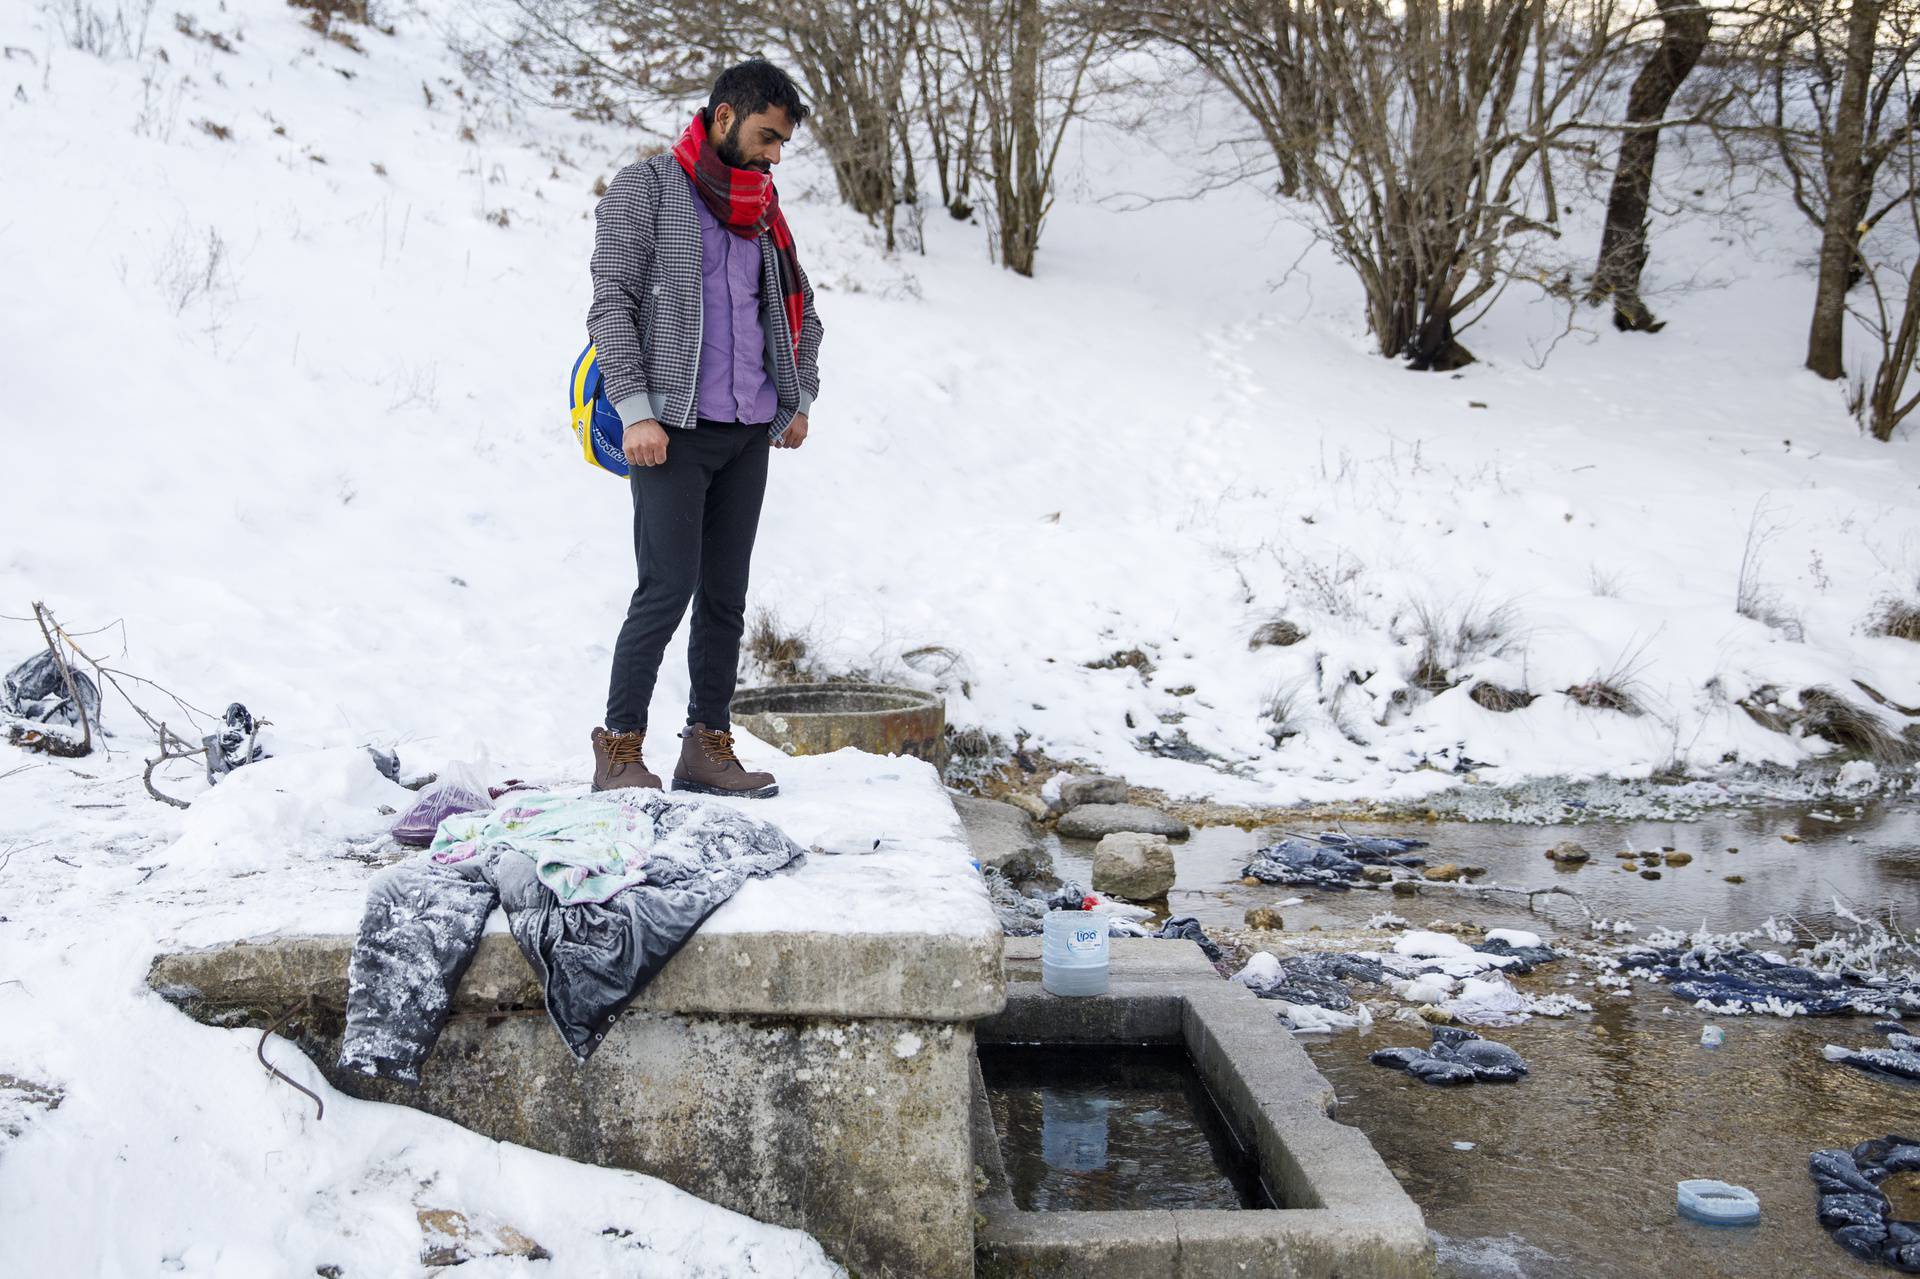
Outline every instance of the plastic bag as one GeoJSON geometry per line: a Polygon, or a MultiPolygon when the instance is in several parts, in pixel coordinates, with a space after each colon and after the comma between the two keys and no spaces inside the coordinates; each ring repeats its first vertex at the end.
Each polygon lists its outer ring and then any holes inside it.
{"type": "Polygon", "coordinates": [[[421,791],[418,799],[398,820],[391,831],[396,842],[413,847],[425,847],[432,843],[441,821],[446,817],[492,808],[493,801],[476,768],[464,761],[449,766],[436,781],[421,791]]]}
{"type": "Polygon", "coordinates": [[[236,702],[228,706],[223,717],[225,726],[221,733],[207,735],[202,738],[209,786],[217,784],[223,775],[247,764],[270,756],[257,742],[257,727],[255,719],[244,705],[236,702]]]}
{"type": "Polygon", "coordinates": [[[79,705],[68,694],[66,680],[51,650],[42,649],[15,666],[0,682],[0,710],[11,716],[34,722],[73,726],[81,725],[83,715],[88,723],[99,724],[100,700],[97,686],[87,674],[69,668],[79,705]]]}

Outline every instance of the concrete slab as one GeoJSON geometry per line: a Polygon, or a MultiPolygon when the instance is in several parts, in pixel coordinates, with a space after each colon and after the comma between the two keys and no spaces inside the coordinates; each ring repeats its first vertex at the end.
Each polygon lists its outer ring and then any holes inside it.
{"type": "MultiPolygon", "coordinates": [[[[707,934],[704,930],[688,943],[630,1007],[637,1011],[792,1017],[895,1018],[940,1022],[968,1022],[998,1010],[1004,999],[997,935],[783,932],[707,934]]],[[[149,984],[179,1004],[216,1009],[279,1009],[310,995],[320,1007],[344,1010],[352,935],[277,937],[159,956],[150,969],[149,984]]],[[[509,934],[489,932],[482,939],[453,1002],[457,1012],[487,1012],[541,1009],[541,991],[536,976],[509,934]]]]}
{"type": "Polygon", "coordinates": [[[221,1025],[262,1025],[293,1003],[312,1002],[286,1029],[338,1089],[351,1095],[416,1107],[495,1138],[598,1164],[652,1173],[710,1202],[809,1232],[859,1276],[960,1279],[972,1273],[971,1023],[1004,1005],[1000,930],[950,799],[931,767],[916,759],[845,752],[782,763],[783,795],[771,802],[724,801],[779,824],[803,844],[873,851],[811,854],[804,867],[749,884],[709,919],[614,1027],[587,1066],[577,1066],[544,1016],[539,985],[496,913],[455,998],[455,1011],[415,1091],[335,1069],[353,935],[336,899],[318,914],[333,927],[324,934],[243,939],[157,957],[148,982],[198,1019],[221,1025]]]}
{"type": "Polygon", "coordinates": [[[979,1042],[1181,1043],[1236,1134],[1258,1153],[1263,1179],[1279,1207],[1236,1211],[1026,1213],[1013,1204],[982,1082],[976,1077],[975,1154],[988,1183],[976,1200],[985,1222],[979,1229],[978,1275],[1101,1279],[1239,1274],[1320,1279],[1359,1275],[1389,1279],[1431,1279],[1434,1262],[1422,1215],[1360,1132],[1333,1120],[1334,1093],[1292,1036],[1253,993],[1220,980],[1194,945],[1172,941],[1116,939],[1111,945],[1110,989],[1106,996],[1068,999],[1050,996],[1037,984],[1038,946],[1033,939],[1008,939],[1008,1005],[975,1028],[979,1042]]]}

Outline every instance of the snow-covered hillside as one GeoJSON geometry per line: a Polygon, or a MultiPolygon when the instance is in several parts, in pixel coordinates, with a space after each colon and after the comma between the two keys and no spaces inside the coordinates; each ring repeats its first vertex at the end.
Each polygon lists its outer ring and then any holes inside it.
{"type": "MultiPolygon", "coordinates": [[[[1920,645],[1864,633],[1877,600],[1920,591],[1920,469],[1909,441],[1863,441],[1833,388],[1796,368],[1809,291],[1806,230],[1787,215],[1738,243],[1701,221],[1656,240],[1653,274],[1723,285],[1661,301],[1666,333],[1621,337],[1595,311],[1540,364],[1559,319],[1516,291],[1467,340],[1483,359],[1456,377],[1410,374],[1370,353],[1354,288],[1297,224],[1251,186],[1121,211],[1191,187],[1177,144],[1230,126],[1220,107],[1171,93],[1155,137],[1081,132],[1033,281],[988,264],[982,228],[929,217],[926,255],[885,259],[864,225],[834,203],[822,158],[798,145],[779,175],[828,329],[813,439],[776,463],[755,571],[754,602],[809,638],[816,661],[948,684],[950,719],[1181,793],[1244,802],[1414,796],[1457,783],[1463,753],[1485,783],[1800,761],[1829,747],[1764,728],[1735,704],[1825,686],[1867,706],[1856,677],[1905,707],[1920,704],[1920,645]],[[1437,696],[1416,686],[1426,630],[1487,635],[1441,649],[1437,696]],[[1752,541],[1757,589],[1784,627],[1734,611],[1743,555],[1752,541]],[[1647,714],[1583,705],[1563,691],[1611,677],[1647,714]],[[1538,695],[1505,715],[1469,699],[1482,680],[1538,695]],[[1147,733],[1209,752],[1211,765],[1142,753],[1147,733]],[[1249,647],[1259,627],[1282,617],[1307,634],[1294,645],[1249,647]]],[[[51,11],[9,10],[0,337],[10,489],[0,547],[0,595],[14,616],[42,598],[74,629],[124,620],[125,666],[212,710],[241,699],[300,744],[395,740],[425,766],[478,748],[530,776],[580,774],[632,568],[625,487],[581,463],[564,428],[563,376],[582,339],[594,186],[651,139],[479,103],[462,83],[436,7],[397,14],[394,35],[351,27],[363,52],[321,37],[274,0],[234,0],[152,20],[142,58],[70,49],[51,11]]],[[[675,654],[662,678],[655,719],[676,724],[685,675],[675,654]]],[[[13,622],[5,655],[30,653],[38,633],[13,622]]]]}

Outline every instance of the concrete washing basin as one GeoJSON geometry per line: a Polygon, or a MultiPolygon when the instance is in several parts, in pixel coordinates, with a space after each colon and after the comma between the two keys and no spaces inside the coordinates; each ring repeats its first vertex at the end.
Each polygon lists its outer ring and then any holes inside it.
{"type": "Polygon", "coordinates": [[[1374,1279],[1431,1279],[1435,1260],[1422,1216],[1362,1133],[1333,1119],[1333,1090],[1267,1006],[1249,992],[1219,979],[1194,945],[1158,940],[1112,940],[1110,991],[1099,997],[1057,998],[1039,985],[1039,938],[1006,940],[1007,1005],[975,1026],[977,1043],[1081,1044],[1094,1055],[1102,1044],[1182,1044],[1225,1120],[1257,1158],[1261,1180],[1277,1207],[1030,1212],[1016,1207],[981,1072],[974,1067],[973,1147],[986,1187],[977,1197],[976,1274],[984,1278],[1046,1276],[1052,1279],[1114,1279],[1254,1275],[1269,1279],[1323,1279],[1364,1275],[1374,1279]]]}

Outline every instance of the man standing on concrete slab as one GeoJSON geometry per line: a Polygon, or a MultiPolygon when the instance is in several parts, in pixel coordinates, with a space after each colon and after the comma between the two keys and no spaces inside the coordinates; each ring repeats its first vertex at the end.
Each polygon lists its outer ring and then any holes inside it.
{"type": "Polygon", "coordinates": [[[634,542],[639,579],[616,643],[605,725],[591,734],[595,758],[593,789],[662,785],[642,759],[649,704],[664,649],[692,601],[693,612],[688,658],[691,693],[673,789],[757,798],[778,793],[772,774],[747,771],[734,754],[728,711],[736,683],[749,567],[767,475],[769,448],[799,448],[807,438],[823,329],[770,175],[807,111],[790,77],[765,60],[752,60],[726,70],[671,151],[628,166],[617,175],[597,207],[589,325],[607,396],[620,419],[634,502],[634,542]]]}

